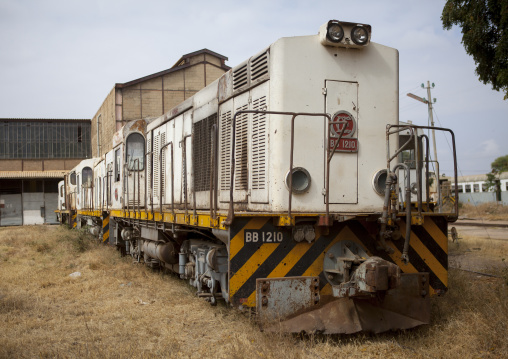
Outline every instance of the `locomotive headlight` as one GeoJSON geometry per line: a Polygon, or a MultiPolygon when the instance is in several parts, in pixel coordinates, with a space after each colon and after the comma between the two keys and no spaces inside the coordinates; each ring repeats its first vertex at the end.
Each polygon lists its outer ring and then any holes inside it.
{"type": "MultiPolygon", "coordinates": [[[[311,182],[311,177],[308,171],[301,167],[293,168],[291,178],[292,182],[291,184],[292,188],[292,192],[296,194],[300,194],[305,192],[309,189],[311,182]]],[[[289,189],[290,174],[288,170],[285,182],[288,189],[289,189]]]]}
{"type": "Polygon", "coordinates": [[[343,39],[344,35],[344,31],[342,26],[336,21],[331,20],[328,24],[327,33],[327,38],[331,41],[335,43],[339,42],[343,39]]]}
{"type": "Polygon", "coordinates": [[[351,31],[351,38],[354,43],[358,45],[364,45],[368,42],[369,36],[369,34],[366,28],[362,26],[356,25],[351,31]]]}
{"type": "Polygon", "coordinates": [[[371,26],[367,24],[363,24],[347,22],[335,20],[331,20],[320,27],[318,36],[321,44],[327,46],[353,48],[361,49],[369,44],[371,35],[371,26]]]}
{"type": "Polygon", "coordinates": [[[379,171],[374,175],[373,180],[373,185],[375,192],[379,195],[384,196],[386,188],[387,170],[385,169],[379,171]]]}

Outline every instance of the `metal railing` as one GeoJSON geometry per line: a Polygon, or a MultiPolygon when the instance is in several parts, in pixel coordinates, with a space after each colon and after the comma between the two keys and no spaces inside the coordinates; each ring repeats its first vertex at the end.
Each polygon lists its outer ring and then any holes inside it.
{"type": "MultiPolygon", "coordinates": [[[[435,161],[430,161],[428,152],[429,141],[426,135],[418,136],[418,130],[430,129],[435,130],[449,132],[451,136],[454,167],[455,196],[458,198],[457,173],[457,166],[455,137],[453,131],[449,129],[426,126],[404,125],[387,125],[386,132],[386,156],[387,160],[386,169],[387,176],[385,190],[385,197],[382,215],[379,221],[381,225],[380,236],[382,245],[388,253],[390,250],[385,243],[385,238],[389,237],[389,230],[387,230],[387,226],[391,221],[395,220],[397,216],[406,214],[406,232],[403,250],[401,258],[403,262],[408,263],[409,259],[408,254],[412,222],[411,199],[411,179],[409,166],[403,163],[396,164],[392,170],[391,166],[391,162],[404,150],[408,148],[412,141],[414,145],[415,155],[416,179],[416,195],[417,201],[416,205],[418,221],[422,221],[422,214],[429,215],[434,214],[429,205],[429,162],[436,162],[438,171],[439,171],[439,164],[435,161]],[[397,173],[400,167],[405,171],[406,181],[405,213],[399,213],[399,206],[394,205],[390,206],[391,196],[392,191],[399,191],[391,186],[399,188],[397,173]],[[426,168],[425,179],[426,177],[426,200],[427,206],[423,212],[421,177],[422,177],[421,148],[419,137],[424,137],[426,140],[426,154],[425,158],[426,168]],[[408,141],[398,148],[392,156],[390,152],[390,135],[398,134],[403,131],[409,131],[411,135],[408,141]]],[[[458,201],[455,201],[454,208],[454,212],[446,213],[442,212],[441,198],[438,199],[438,209],[440,214],[447,216],[449,221],[455,221],[458,217],[458,201]]],[[[440,193],[439,172],[437,177],[438,196],[440,197],[440,193]]]]}
{"type": "Polygon", "coordinates": [[[329,192],[330,162],[347,126],[345,127],[346,121],[341,121],[333,122],[330,114],[324,113],[285,112],[275,111],[243,110],[235,113],[231,124],[232,132],[231,165],[230,197],[228,214],[225,223],[230,226],[234,218],[234,202],[233,198],[234,186],[235,162],[236,128],[236,119],[238,115],[245,114],[263,114],[276,115],[291,116],[291,128],[290,159],[290,164],[288,180],[289,195],[288,206],[288,217],[291,217],[292,211],[292,197],[293,193],[292,182],[293,171],[294,149],[295,120],[297,116],[323,117],[327,119],[327,133],[326,138],[327,154],[327,158],[325,171],[326,175],[325,190],[326,216],[325,221],[321,223],[329,226],[329,192]],[[332,150],[329,145],[331,137],[331,125],[344,124],[335,144],[332,150]]]}

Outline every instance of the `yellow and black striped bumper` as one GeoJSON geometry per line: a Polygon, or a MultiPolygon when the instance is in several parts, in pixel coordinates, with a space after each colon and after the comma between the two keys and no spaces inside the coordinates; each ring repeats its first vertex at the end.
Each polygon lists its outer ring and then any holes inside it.
{"type": "Polygon", "coordinates": [[[102,242],[104,242],[105,243],[109,241],[109,226],[110,220],[109,213],[107,212],[103,212],[102,219],[102,242]]]}
{"type": "Polygon", "coordinates": [[[77,227],[77,212],[71,210],[70,213],[70,221],[69,226],[74,229],[75,228],[77,227]]]}
{"type": "MultiPolygon", "coordinates": [[[[274,226],[274,218],[268,217],[250,218],[236,218],[230,229],[230,270],[229,291],[230,301],[234,304],[241,304],[252,307],[256,305],[256,278],[267,278],[301,276],[320,276],[320,294],[324,296],[331,295],[331,286],[324,275],[323,264],[325,253],[336,243],[343,240],[353,241],[361,245],[370,256],[377,256],[397,264],[404,273],[428,272],[431,294],[439,294],[447,290],[447,270],[448,266],[447,245],[447,223],[444,217],[425,217],[423,226],[412,226],[409,254],[409,262],[406,266],[400,259],[405,238],[394,241],[388,241],[388,245],[394,249],[394,253],[389,254],[379,248],[376,244],[379,225],[375,222],[359,219],[334,224],[326,234],[316,226],[316,239],[310,243],[304,241],[298,243],[292,239],[291,229],[274,226]]],[[[405,224],[401,222],[402,233],[405,224]]]]}

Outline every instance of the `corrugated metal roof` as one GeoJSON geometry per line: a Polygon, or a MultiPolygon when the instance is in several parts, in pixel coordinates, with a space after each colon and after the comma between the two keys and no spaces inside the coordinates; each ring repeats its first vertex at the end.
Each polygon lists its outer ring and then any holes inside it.
{"type": "Polygon", "coordinates": [[[30,121],[39,122],[50,122],[48,121],[55,122],[91,122],[91,119],[66,119],[60,118],[62,119],[48,118],[0,118],[0,122],[7,122],[11,121],[16,122],[32,122],[30,121]]]}
{"type": "Polygon", "coordinates": [[[21,179],[42,178],[63,178],[65,173],[69,172],[64,170],[60,170],[58,171],[0,171],[0,178],[5,179],[21,179]]]}

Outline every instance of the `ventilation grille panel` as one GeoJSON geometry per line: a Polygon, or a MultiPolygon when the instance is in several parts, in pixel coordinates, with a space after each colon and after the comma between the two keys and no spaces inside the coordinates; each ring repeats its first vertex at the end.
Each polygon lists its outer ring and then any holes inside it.
{"type": "Polygon", "coordinates": [[[268,74],[268,52],[265,52],[251,60],[251,82],[252,82],[268,74]]]}
{"type": "Polygon", "coordinates": [[[233,90],[235,91],[243,87],[248,84],[248,72],[247,63],[239,68],[233,71],[233,90]]]}
{"type": "MultiPolygon", "coordinates": [[[[243,114],[237,115],[236,119],[235,150],[235,190],[247,190],[248,186],[248,118],[248,114],[243,114]]],[[[236,112],[246,110],[248,110],[248,105],[245,105],[236,109],[236,112]]]]}
{"type": "Polygon", "coordinates": [[[159,165],[160,143],[160,134],[156,134],[153,149],[153,185],[154,197],[159,197],[159,187],[160,183],[159,170],[159,165]]]}
{"type": "Polygon", "coordinates": [[[244,90],[249,87],[255,85],[256,81],[267,79],[269,78],[269,51],[267,50],[260,54],[251,58],[248,62],[244,64],[233,70],[233,92],[244,90]]]}
{"type": "Polygon", "coordinates": [[[230,110],[226,112],[221,114],[220,123],[221,143],[220,147],[221,149],[220,160],[221,176],[220,189],[225,191],[230,189],[231,179],[231,133],[232,115],[230,110]]]}
{"type": "MultiPolygon", "coordinates": [[[[147,193],[147,197],[151,200],[153,184],[152,181],[152,164],[153,152],[152,154],[146,155],[147,169],[147,183],[148,185],[146,189],[147,193]]],[[[153,151],[152,150],[152,141],[150,137],[148,140],[147,138],[147,152],[153,151]]]]}
{"type": "MultiPolygon", "coordinates": [[[[265,189],[267,180],[266,175],[266,119],[266,114],[253,114],[252,121],[252,189],[265,189]]],[[[266,95],[253,101],[253,110],[266,110],[266,95]]]]}
{"type": "Polygon", "coordinates": [[[194,136],[193,143],[193,153],[194,183],[194,187],[195,191],[210,191],[211,159],[212,146],[211,137],[211,132],[212,126],[217,124],[217,115],[215,114],[193,124],[193,132],[194,136]]]}

